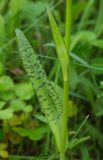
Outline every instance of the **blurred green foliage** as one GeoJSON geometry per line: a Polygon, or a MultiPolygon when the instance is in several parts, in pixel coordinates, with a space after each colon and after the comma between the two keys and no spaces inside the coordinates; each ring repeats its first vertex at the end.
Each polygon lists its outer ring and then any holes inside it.
{"type": "MultiPolygon", "coordinates": [[[[49,128],[47,127],[47,123],[43,115],[41,115],[39,104],[35,95],[35,91],[32,90],[32,86],[26,76],[19,57],[17,45],[15,39],[15,28],[19,28],[23,30],[34,48],[37,52],[46,71],[49,78],[53,83],[60,97],[63,93],[62,88],[62,79],[60,67],[55,53],[51,35],[49,23],[47,17],[46,6],[49,5],[53,12],[62,33],[64,36],[64,27],[65,2],[62,0],[42,0],[0,0],[0,155],[1,159],[17,160],[28,159],[36,159],[35,156],[39,160],[39,155],[41,153],[40,159],[48,159],[55,149],[52,144],[55,143],[49,128]]],[[[70,102],[71,106],[68,115],[70,118],[69,127],[70,125],[70,133],[69,137],[70,143],[68,147],[71,151],[67,153],[67,157],[70,155],[71,159],[92,160],[102,160],[103,136],[102,134],[103,130],[102,120],[103,114],[103,41],[102,37],[103,33],[103,0],[82,0],[79,1],[73,0],[72,17],[72,29],[71,48],[70,95],[70,102]],[[86,118],[88,114],[90,116],[86,118]]]]}

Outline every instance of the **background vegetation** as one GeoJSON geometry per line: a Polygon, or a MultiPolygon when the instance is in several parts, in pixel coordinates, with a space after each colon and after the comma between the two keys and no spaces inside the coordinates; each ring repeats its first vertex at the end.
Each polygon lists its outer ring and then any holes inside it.
{"type": "MultiPolygon", "coordinates": [[[[56,155],[53,154],[55,149],[53,144],[55,143],[50,130],[45,119],[40,110],[40,105],[29,81],[25,73],[18,53],[18,49],[15,36],[15,28],[19,28],[25,33],[39,57],[43,65],[50,80],[56,84],[56,88],[60,97],[63,93],[62,84],[62,75],[59,63],[55,53],[55,47],[52,39],[49,22],[47,17],[46,6],[49,5],[59,25],[60,30],[64,36],[65,21],[64,17],[65,13],[65,1],[63,0],[0,0],[0,155],[0,159],[19,160],[33,160],[56,159],[56,155]]],[[[70,95],[68,119],[70,118],[69,125],[69,143],[67,155],[73,160],[102,160],[103,140],[103,124],[102,126],[103,116],[103,38],[102,40],[103,32],[103,0],[73,0],[72,15],[72,27],[71,50],[70,59],[71,57],[70,95]]]]}

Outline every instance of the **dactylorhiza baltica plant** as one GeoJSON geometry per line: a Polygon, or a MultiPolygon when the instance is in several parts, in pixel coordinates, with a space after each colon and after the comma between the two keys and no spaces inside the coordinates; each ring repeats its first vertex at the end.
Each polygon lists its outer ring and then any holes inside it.
{"type": "Polygon", "coordinates": [[[68,131],[67,127],[68,115],[68,105],[69,85],[69,79],[70,61],[69,57],[70,43],[71,23],[71,12],[72,0],[66,0],[66,22],[65,37],[62,37],[56,22],[49,8],[47,10],[48,16],[50,23],[51,28],[57,54],[61,67],[63,75],[64,93],[63,100],[63,104],[61,101],[54,88],[52,83],[49,81],[37,55],[30,44],[22,31],[18,29],[16,29],[16,34],[18,42],[20,53],[20,54],[24,67],[28,74],[28,76],[33,85],[33,89],[34,89],[39,101],[40,102],[43,113],[44,113],[50,127],[55,138],[56,143],[60,156],[60,160],[65,160],[65,154],[68,143],[68,131]]]}

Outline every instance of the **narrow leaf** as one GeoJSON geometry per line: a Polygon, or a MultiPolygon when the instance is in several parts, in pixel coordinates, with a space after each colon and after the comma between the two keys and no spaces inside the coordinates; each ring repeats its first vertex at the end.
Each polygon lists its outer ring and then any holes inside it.
{"type": "Polygon", "coordinates": [[[57,53],[59,60],[61,64],[63,75],[64,82],[65,81],[69,80],[68,79],[68,70],[69,58],[66,47],[65,48],[65,44],[63,40],[58,27],[54,18],[51,13],[49,9],[46,11],[48,11],[48,15],[52,31],[53,38],[55,42],[57,53]]]}

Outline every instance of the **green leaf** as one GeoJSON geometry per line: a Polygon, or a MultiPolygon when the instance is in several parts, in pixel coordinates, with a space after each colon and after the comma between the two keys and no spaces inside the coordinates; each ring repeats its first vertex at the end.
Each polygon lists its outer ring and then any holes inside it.
{"type": "Polygon", "coordinates": [[[32,131],[29,135],[30,139],[34,140],[37,141],[35,140],[39,140],[45,135],[43,134],[47,133],[48,129],[44,127],[40,127],[40,128],[35,129],[33,133],[32,131]]]}
{"type": "Polygon", "coordinates": [[[35,118],[41,122],[46,123],[47,123],[47,122],[46,118],[42,115],[37,114],[33,116],[35,117],[35,118]]]}
{"type": "Polygon", "coordinates": [[[24,102],[18,99],[14,99],[16,100],[12,100],[10,104],[10,108],[15,112],[16,111],[20,111],[24,110],[24,109],[26,106],[24,102]]]}
{"type": "Polygon", "coordinates": [[[11,0],[10,3],[10,8],[12,15],[13,16],[14,16],[19,13],[22,8],[23,8],[26,1],[27,0],[11,0]]]}
{"type": "MultiPolygon", "coordinates": [[[[72,102],[74,101],[70,101],[68,98],[68,117],[72,117],[76,115],[77,113],[77,106],[72,102]]],[[[63,90],[60,86],[53,83],[54,87],[55,87],[56,91],[58,94],[59,95],[61,96],[59,96],[63,103],[63,90]]]]}
{"type": "Polygon", "coordinates": [[[15,95],[13,91],[2,91],[1,93],[0,91],[0,96],[2,99],[2,100],[6,101],[11,100],[15,98],[15,95]]]}
{"type": "Polygon", "coordinates": [[[0,150],[0,156],[3,158],[8,158],[9,154],[8,151],[4,150],[0,150]]]}
{"type": "Polygon", "coordinates": [[[102,22],[103,18],[103,13],[102,15],[103,11],[103,0],[100,0],[99,2],[98,15],[95,25],[95,31],[98,36],[100,36],[103,31],[103,20],[102,22]]]}
{"type": "Polygon", "coordinates": [[[102,49],[103,49],[103,40],[101,39],[97,39],[91,43],[93,44],[91,45],[95,45],[94,46],[99,48],[102,49]]]}
{"type": "Polygon", "coordinates": [[[14,84],[12,80],[9,76],[3,76],[1,77],[0,78],[0,91],[5,91],[12,90],[14,88],[14,84]]]}
{"type": "Polygon", "coordinates": [[[31,139],[32,140],[37,141],[41,139],[44,135],[46,132],[47,134],[48,129],[44,127],[37,128],[32,130],[30,129],[22,128],[18,127],[14,127],[13,130],[14,131],[19,134],[19,135],[23,137],[27,137],[31,139]]]}
{"type": "Polygon", "coordinates": [[[7,144],[3,143],[1,143],[0,146],[0,156],[3,158],[8,158],[8,154],[9,156],[8,151],[6,151],[7,147],[7,144]]]}
{"type": "Polygon", "coordinates": [[[1,110],[0,113],[0,119],[3,120],[12,118],[13,114],[11,109],[3,109],[5,110],[1,110]]]}
{"type": "Polygon", "coordinates": [[[89,139],[91,138],[88,136],[87,137],[77,138],[76,138],[69,142],[69,149],[71,149],[80,144],[88,140],[89,139]]]}
{"type": "Polygon", "coordinates": [[[12,100],[10,104],[10,108],[11,108],[13,112],[22,111],[27,112],[31,112],[32,110],[32,106],[30,105],[26,105],[25,102],[22,101],[18,99],[14,99],[16,100],[12,100]]]}
{"type": "Polygon", "coordinates": [[[53,38],[55,42],[57,53],[61,66],[63,74],[63,78],[65,82],[66,81],[68,80],[68,69],[69,65],[68,67],[69,63],[69,57],[66,49],[65,44],[63,40],[58,27],[54,18],[51,13],[49,9],[46,11],[48,11],[48,15],[52,31],[53,38]]]}
{"type": "Polygon", "coordinates": [[[78,45],[80,44],[78,43],[87,43],[88,45],[92,45],[92,44],[96,39],[97,37],[95,33],[93,32],[84,30],[84,31],[77,32],[74,36],[73,34],[71,41],[72,39],[71,44],[71,50],[72,50],[78,45]]]}
{"type": "Polygon", "coordinates": [[[31,81],[33,85],[33,89],[35,90],[35,94],[36,93],[42,107],[42,111],[43,111],[53,132],[57,143],[58,149],[60,148],[60,123],[62,112],[62,104],[58,96],[55,91],[54,87],[52,85],[48,80],[46,76],[46,74],[42,67],[42,66],[38,58],[38,57],[32,48],[25,36],[20,30],[16,30],[16,33],[18,41],[20,52],[21,58],[23,62],[25,68],[31,81]]]}
{"type": "Polygon", "coordinates": [[[7,0],[0,0],[0,12],[1,14],[4,10],[7,2],[7,0]]]}
{"type": "Polygon", "coordinates": [[[78,1],[78,3],[74,3],[72,8],[73,16],[72,14],[73,21],[78,19],[80,14],[84,11],[85,8],[87,3],[85,2],[87,1],[78,1]]]}
{"type": "Polygon", "coordinates": [[[31,105],[26,105],[25,109],[23,111],[27,113],[31,112],[33,110],[33,106],[31,105]]]}
{"type": "Polygon", "coordinates": [[[90,15],[91,15],[92,8],[94,1],[95,0],[89,0],[87,3],[87,5],[84,11],[83,12],[82,16],[80,20],[80,22],[78,28],[79,30],[83,30],[81,29],[84,28],[84,26],[86,26],[88,20],[90,15]]]}
{"type": "Polygon", "coordinates": [[[22,100],[27,100],[31,99],[33,95],[32,84],[30,83],[20,83],[19,85],[18,83],[15,87],[15,92],[16,96],[20,98],[22,100]]]}

